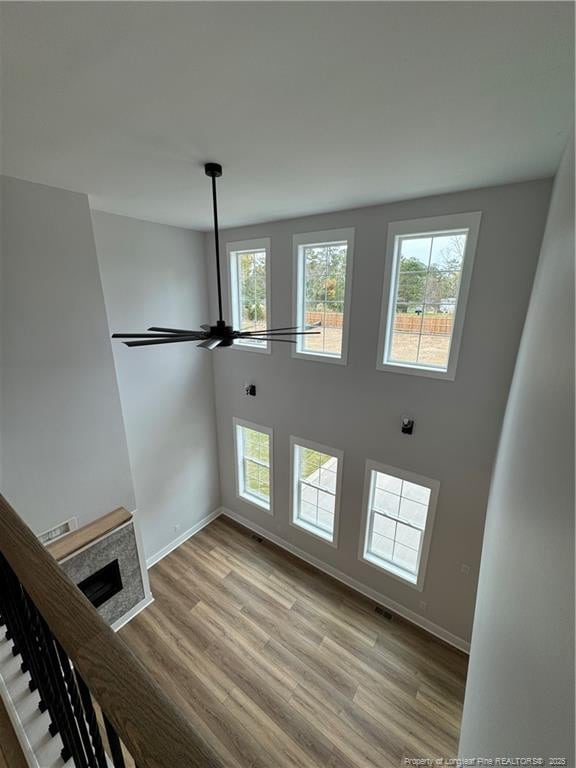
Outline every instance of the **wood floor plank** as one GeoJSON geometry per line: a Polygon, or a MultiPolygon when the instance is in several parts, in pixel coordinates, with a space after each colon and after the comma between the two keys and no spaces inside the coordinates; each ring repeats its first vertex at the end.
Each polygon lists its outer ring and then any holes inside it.
{"type": "Polygon", "coordinates": [[[155,602],[120,632],[160,684],[170,694],[200,734],[212,745],[227,768],[398,768],[406,757],[456,757],[466,671],[466,656],[395,616],[391,621],[375,611],[375,604],[300,560],[224,518],[218,518],[149,571],[155,602]]]}
{"type": "Polygon", "coordinates": [[[0,700],[0,768],[27,768],[28,764],[24,756],[17,738],[7,711],[1,698],[0,700]]]}

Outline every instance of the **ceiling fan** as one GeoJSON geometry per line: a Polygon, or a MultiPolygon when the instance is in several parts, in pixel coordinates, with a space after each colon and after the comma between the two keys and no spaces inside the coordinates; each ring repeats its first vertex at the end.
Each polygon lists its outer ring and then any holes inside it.
{"type": "Polygon", "coordinates": [[[236,330],[223,319],[223,312],[218,221],[216,185],[216,178],[222,177],[222,166],[217,163],[208,163],[204,166],[206,175],[212,180],[212,191],[217,279],[219,318],[215,325],[203,324],[198,331],[182,329],[152,326],[144,333],[114,333],[111,338],[122,340],[126,346],[133,347],[199,341],[198,347],[210,350],[220,347],[230,347],[236,339],[249,339],[297,344],[296,340],[288,337],[319,334],[319,331],[298,331],[298,326],[252,331],[236,330]]]}

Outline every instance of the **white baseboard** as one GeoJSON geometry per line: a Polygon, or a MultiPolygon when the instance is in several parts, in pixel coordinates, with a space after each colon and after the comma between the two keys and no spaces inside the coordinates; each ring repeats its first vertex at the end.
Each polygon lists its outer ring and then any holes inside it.
{"type": "Polygon", "coordinates": [[[201,530],[220,515],[222,510],[219,508],[208,515],[193,526],[170,543],[146,560],[146,566],[149,569],[181,545],[191,537],[201,530]]]}
{"type": "Polygon", "coordinates": [[[469,653],[470,644],[466,641],[403,606],[333,567],[327,564],[258,525],[227,508],[222,507],[218,512],[228,517],[282,548],[380,605],[465,653],[469,653]]]}
{"type": "Polygon", "coordinates": [[[117,632],[143,610],[154,602],[154,598],[152,594],[148,594],[143,600],[138,603],[129,611],[123,616],[111,625],[112,631],[117,632]]]}

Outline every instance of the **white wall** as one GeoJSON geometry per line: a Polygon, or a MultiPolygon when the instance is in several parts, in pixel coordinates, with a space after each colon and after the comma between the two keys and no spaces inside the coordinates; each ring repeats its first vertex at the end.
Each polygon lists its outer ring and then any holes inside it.
{"type": "MultiPolygon", "coordinates": [[[[117,342],[113,347],[139,515],[146,554],[148,560],[220,506],[213,391],[212,358],[209,352],[197,349],[193,343],[144,348],[128,348],[117,342]]],[[[152,325],[195,328],[209,319],[203,239],[201,233],[93,211],[93,222],[110,329],[117,331],[139,331],[152,325]]]]}
{"type": "Polygon", "coordinates": [[[566,766],[575,766],[574,741],[574,145],[567,149],[556,180],[543,244],[509,398],[490,494],[460,745],[461,757],[531,756],[567,758],[566,766]]]}
{"type": "Polygon", "coordinates": [[[87,196],[3,176],[2,242],[3,256],[1,311],[2,347],[1,376],[3,493],[36,534],[74,514],[83,524],[120,506],[133,510],[135,503],[125,436],[87,196]]]}
{"type": "MultiPolygon", "coordinates": [[[[489,480],[503,414],[544,227],[551,182],[537,181],[277,222],[225,231],[221,242],[271,236],[272,326],[291,326],[292,238],[293,233],[348,227],[356,227],[349,358],[347,367],[291,358],[289,345],[276,345],[271,355],[228,349],[214,351],[221,486],[223,505],[408,609],[465,642],[470,638],[489,480]],[[452,382],[375,370],[388,221],[479,210],[483,214],[456,379],[452,382]],[[357,560],[365,460],[369,458],[437,479],[441,487],[425,585],[422,593],[357,560]],[[289,438],[292,434],[344,450],[342,515],[338,550],[289,525],[289,438]],[[275,513],[274,518],[235,497],[232,418],[236,416],[275,429],[275,513]],[[413,437],[400,434],[401,414],[412,413],[417,421],[413,437]],[[257,384],[257,398],[246,397],[242,391],[245,379],[257,384]],[[470,565],[470,576],[461,574],[461,564],[470,565]]],[[[213,266],[212,237],[207,235],[207,252],[213,266]]],[[[213,293],[212,315],[217,314],[213,293]]]]}

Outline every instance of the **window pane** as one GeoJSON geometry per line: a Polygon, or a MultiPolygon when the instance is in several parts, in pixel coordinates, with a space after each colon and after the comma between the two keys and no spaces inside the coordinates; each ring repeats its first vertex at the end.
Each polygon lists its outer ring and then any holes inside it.
{"type": "Polygon", "coordinates": [[[319,477],[319,485],[325,490],[335,493],[336,489],[337,475],[335,470],[330,469],[330,463],[328,462],[321,467],[319,477]]]}
{"type": "MultiPolygon", "coordinates": [[[[267,325],[267,306],[266,283],[267,257],[266,249],[232,252],[231,257],[235,263],[235,267],[232,271],[233,317],[234,328],[245,331],[263,330],[267,325]]],[[[243,339],[234,343],[245,346],[266,347],[266,341],[250,340],[243,339]]]]}
{"type": "Polygon", "coordinates": [[[318,525],[327,531],[331,533],[333,531],[334,523],[334,517],[333,512],[330,512],[320,509],[318,511],[318,525]]]}
{"type": "Polygon", "coordinates": [[[332,514],[334,513],[335,501],[334,495],[328,493],[323,491],[319,491],[318,496],[318,504],[319,508],[332,514]]]}
{"type": "Polygon", "coordinates": [[[394,329],[392,337],[389,359],[394,362],[411,363],[416,363],[418,355],[419,334],[405,332],[394,329]]]}
{"type": "Polygon", "coordinates": [[[384,473],[379,472],[375,472],[376,479],[375,480],[375,484],[377,488],[384,490],[400,495],[402,490],[403,481],[400,479],[384,473]]]}
{"type": "Polygon", "coordinates": [[[376,533],[373,532],[371,544],[371,552],[375,555],[384,559],[388,560],[392,558],[394,543],[393,541],[376,533]]]}
{"type": "Polygon", "coordinates": [[[416,572],[417,562],[417,552],[397,542],[394,545],[394,551],[392,559],[395,564],[408,571],[414,573],[416,572]]]}
{"type": "Polygon", "coordinates": [[[397,523],[389,518],[378,514],[374,514],[373,530],[374,532],[385,536],[391,539],[394,539],[396,534],[396,529],[397,523]]]}
{"type": "Polygon", "coordinates": [[[303,317],[306,330],[316,331],[315,335],[303,336],[299,341],[299,351],[323,354],[334,357],[341,357],[342,351],[346,275],[347,243],[336,243],[301,246],[301,267],[303,274],[299,277],[303,282],[303,317]]]}
{"type": "Polygon", "coordinates": [[[308,522],[315,523],[317,518],[317,506],[306,501],[301,502],[300,517],[308,522]]]}
{"type": "Polygon", "coordinates": [[[394,517],[397,517],[399,512],[400,497],[395,494],[375,488],[374,492],[373,507],[375,511],[381,512],[394,517]]]}
{"type": "Polygon", "coordinates": [[[429,501],[431,492],[429,488],[407,481],[403,481],[402,486],[402,496],[408,499],[427,505],[429,501]]]}
{"type": "Polygon", "coordinates": [[[393,308],[391,325],[388,329],[384,362],[398,363],[447,370],[467,238],[467,231],[455,231],[431,236],[396,237],[396,283],[390,298],[393,308]]]}
{"type": "Polygon", "coordinates": [[[237,425],[237,445],[239,465],[241,469],[239,479],[239,494],[268,508],[270,503],[270,436],[266,433],[241,425],[237,425]]]}
{"type": "Polygon", "coordinates": [[[318,489],[308,485],[302,482],[301,489],[301,499],[312,504],[316,507],[318,504],[318,489]]]}
{"type": "Polygon", "coordinates": [[[404,525],[398,522],[397,526],[396,537],[396,541],[404,545],[417,551],[418,549],[421,536],[421,532],[409,526],[404,525]]]}
{"type": "Polygon", "coordinates": [[[338,463],[337,457],[307,447],[294,445],[294,470],[297,474],[295,478],[294,522],[303,521],[307,527],[312,526],[318,530],[322,537],[331,539],[334,533],[338,463]]]}
{"type": "Polygon", "coordinates": [[[316,479],[319,474],[319,470],[321,461],[321,454],[309,448],[299,448],[300,462],[300,475],[302,479],[316,479]]]}
{"type": "Polygon", "coordinates": [[[410,523],[416,527],[423,528],[426,520],[427,506],[402,497],[400,505],[400,518],[405,521],[410,523]]]}
{"type": "Polygon", "coordinates": [[[430,488],[377,470],[372,470],[370,477],[371,494],[368,512],[368,530],[369,536],[367,552],[371,557],[371,561],[396,574],[403,570],[410,574],[410,580],[413,584],[413,575],[418,573],[422,540],[426,524],[431,494],[430,488]]]}

